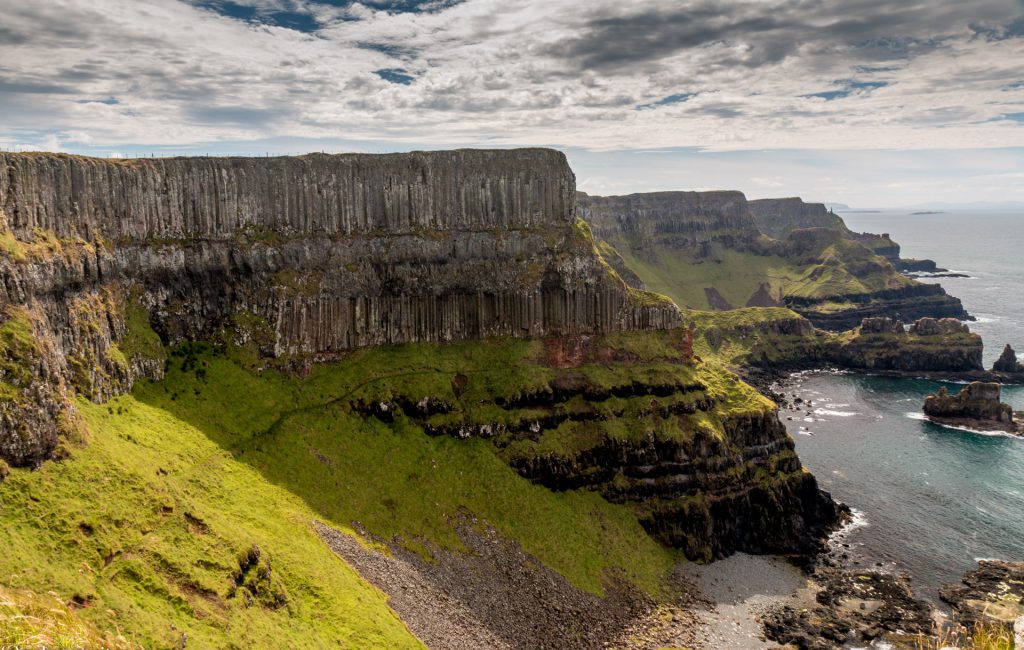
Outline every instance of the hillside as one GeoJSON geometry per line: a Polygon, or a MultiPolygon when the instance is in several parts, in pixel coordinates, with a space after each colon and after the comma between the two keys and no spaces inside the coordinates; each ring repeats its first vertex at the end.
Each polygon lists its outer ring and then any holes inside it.
{"type": "Polygon", "coordinates": [[[774,405],[717,363],[693,357],[693,336],[668,298],[627,287],[576,214],[573,174],[556,151],[518,150],[256,159],[178,159],[113,162],[54,155],[6,154],[0,189],[3,214],[0,428],[0,539],[10,551],[0,561],[0,587],[18,595],[0,633],[28,635],[68,628],[131,647],[240,647],[325,646],[414,647],[431,637],[434,620],[513,647],[597,647],[676,594],[671,577],[680,561],[714,559],[735,552],[812,553],[839,517],[838,508],[801,466],[774,405]],[[446,611],[415,612],[369,567],[400,561],[450,605],[446,611]],[[11,626],[45,594],[63,604],[25,630],[11,626]],[[526,589],[550,594],[533,605],[514,598],[526,589]],[[544,622],[509,626],[517,615],[544,622]],[[480,555],[481,539],[500,552],[480,555]]]}
{"type": "Polygon", "coordinates": [[[899,247],[888,236],[850,233],[840,218],[819,205],[808,205],[797,199],[748,201],[739,192],[662,192],[615,197],[580,196],[580,211],[606,249],[621,257],[624,279],[635,273],[641,287],[672,297],[681,307],[700,310],[724,310],[746,307],[787,306],[808,318],[817,326],[839,331],[856,327],[864,318],[882,316],[912,319],[923,317],[966,317],[961,304],[936,285],[921,284],[897,272],[891,262],[899,259],[899,247]]]}

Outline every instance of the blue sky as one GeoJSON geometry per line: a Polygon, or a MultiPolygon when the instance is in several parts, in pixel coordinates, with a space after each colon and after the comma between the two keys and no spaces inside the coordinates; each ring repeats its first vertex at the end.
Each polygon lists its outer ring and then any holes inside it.
{"type": "Polygon", "coordinates": [[[0,0],[0,148],[57,150],[96,155],[288,154],[309,151],[390,151],[458,147],[554,146],[567,152],[583,190],[602,194],[669,189],[737,188],[754,197],[796,195],[857,205],[902,205],[929,201],[1024,200],[1024,1],[1007,0],[909,2],[777,0],[670,0],[563,2],[556,0],[137,0],[0,0]]]}

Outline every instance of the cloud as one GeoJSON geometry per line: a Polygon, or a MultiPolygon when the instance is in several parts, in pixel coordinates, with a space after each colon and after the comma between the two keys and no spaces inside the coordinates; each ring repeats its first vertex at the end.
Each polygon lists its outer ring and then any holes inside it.
{"type": "Polygon", "coordinates": [[[642,3],[596,0],[581,4],[546,0],[131,0],[66,0],[30,3],[0,0],[5,16],[0,39],[0,141],[29,142],[37,133],[54,132],[67,147],[84,140],[123,152],[131,145],[171,147],[280,138],[335,139],[432,145],[555,145],[604,150],[679,147],[716,151],[772,149],[896,149],[1024,146],[1024,131],[1016,118],[1024,99],[1019,63],[1024,57],[1019,1],[995,0],[899,3],[865,0],[825,3],[808,0],[647,0],[642,3]]]}

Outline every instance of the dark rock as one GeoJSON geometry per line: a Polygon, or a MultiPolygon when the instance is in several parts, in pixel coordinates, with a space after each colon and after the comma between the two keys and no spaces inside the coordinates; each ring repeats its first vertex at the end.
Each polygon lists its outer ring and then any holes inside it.
{"type": "Polygon", "coordinates": [[[965,386],[956,396],[951,396],[945,386],[941,387],[937,393],[926,398],[923,409],[926,415],[935,422],[986,430],[999,430],[1017,433],[1020,427],[1014,420],[1014,414],[1010,406],[1000,401],[1001,385],[993,382],[973,382],[965,386]]]}
{"type": "Polygon", "coordinates": [[[994,372],[1013,373],[1024,373],[1024,364],[1021,364],[1014,349],[1008,344],[1007,344],[998,360],[994,364],[992,369],[994,372]]]}
{"type": "Polygon", "coordinates": [[[779,298],[773,297],[771,293],[771,289],[770,284],[766,282],[762,282],[759,286],[758,290],[749,298],[745,306],[748,307],[776,307],[781,305],[781,291],[779,298]]]}
{"type": "Polygon", "coordinates": [[[867,645],[876,640],[883,640],[888,635],[929,635],[932,630],[932,610],[927,602],[915,598],[906,576],[865,570],[848,570],[826,567],[817,568],[813,577],[820,587],[814,607],[800,610],[787,605],[767,613],[763,621],[767,636],[782,644],[792,644],[803,650],[829,650],[840,647],[867,645]]]}
{"type": "Polygon", "coordinates": [[[970,318],[959,299],[948,295],[939,284],[916,283],[904,287],[859,294],[847,294],[817,298],[786,296],[783,301],[786,306],[809,318],[816,327],[834,331],[848,330],[857,327],[864,318],[879,316],[909,320],[923,317],[960,319],[965,320],[970,318]],[[835,312],[821,311],[815,307],[836,300],[851,303],[850,307],[835,312]]]}
{"type": "Polygon", "coordinates": [[[754,217],[757,228],[763,233],[777,239],[785,239],[793,230],[813,228],[827,228],[845,234],[851,234],[841,217],[828,210],[824,204],[816,203],[805,203],[801,198],[785,198],[781,199],[765,199],[749,201],[750,210],[754,217]]]}
{"type": "Polygon", "coordinates": [[[708,287],[703,290],[707,300],[712,309],[716,311],[727,311],[736,308],[728,302],[715,287],[708,287]]]}
{"type": "Polygon", "coordinates": [[[893,334],[900,335],[904,333],[904,326],[902,322],[888,317],[869,317],[862,320],[860,328],[860,334],[893,334]]]}
{"type": "Polygon", "coordinates": [[[900,272],[914,273],[933,273],[943,271],[947,269],[939,269],[935,261],[926,259],[922,260],[915,259],[900,258],[893,264],[900,272]]]}
{"type": "Polygon", "coordinates": [[[976,570],[966,572],[960,585],[945,585],[939,589],[940,598],[951,606],[958,621],[969,628],[979,623],[996,624],[1012,630],[1015,620],[1024,616],[1024,562],[1011,562],[995,560],[980,560],[976,570]]]}

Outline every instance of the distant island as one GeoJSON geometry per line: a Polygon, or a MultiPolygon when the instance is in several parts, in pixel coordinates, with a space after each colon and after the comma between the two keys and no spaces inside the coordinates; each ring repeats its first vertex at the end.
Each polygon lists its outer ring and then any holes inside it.
{"type": "Polygon", "coordinates": [[[909,213],[914,216],[919,215],[931,215],[946,214],[946,211],[917,211],[909,213]]]}

